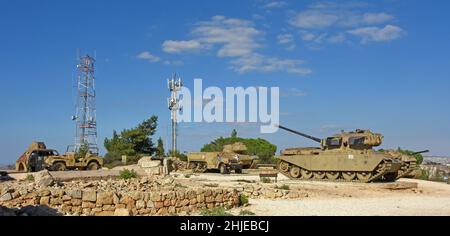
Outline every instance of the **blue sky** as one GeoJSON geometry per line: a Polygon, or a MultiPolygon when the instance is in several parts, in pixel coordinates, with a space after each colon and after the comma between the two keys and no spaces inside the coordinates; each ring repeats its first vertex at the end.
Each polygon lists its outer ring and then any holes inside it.
{"type": "MultiPolygon", "coordinates": [[[[100,147],[114,129],[119,130],[133,126],[153,114],[160,116],[160,126],[157,135],[167,141],[170,115],[166,107],[166,79],[173,72],[179,72],[188,87],[192,87],[194,78],[204,78],[204,86],[278,86],[281,90],[280,107],[282,124],[321,137],[335,133],[342,129],[370,128],[385,135],[384,148],[430,149],[434,155],[450,155],[450,111],[448,107],[450,83],[450,30],[448,26],[450,3],[446,1],[387,0],[381,1],[272,1],[268,0],[232,1],[28,1],[2,1],[0,9],[0,61],[1,77],[0,163],[12,163],[33,140],[43,140],[49,146],[63,152],[66,146],[73,143],[74,125],[70,118],[75,111],[73,86],[77,49],[84,53],[96,54],[97,115],[100,147]]],[[[227,136],[234,127],[242,137],[263,137],[276,144],[280,149],[292,146],[314,145],[314,143],[281,131],[275,134],[259,135],[259,124],[184,124],[179,125],[180,147],[183,151],[197,150],[205,143],[218,136],[227,136]]]]}

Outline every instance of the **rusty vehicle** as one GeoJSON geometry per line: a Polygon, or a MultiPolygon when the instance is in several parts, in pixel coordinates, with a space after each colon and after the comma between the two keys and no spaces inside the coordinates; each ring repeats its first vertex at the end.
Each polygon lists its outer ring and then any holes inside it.
{"type": "Polygon", "coordinates": [[[323,139],[317,138],[279,125],[279,128],[312,140],[320,144],[320,147],[290,148],[282,151],[278,159],[277,169],[284,175],[292,179],[299,179],[310,180],[308,179],[335,181],[355,181],[362,182],[385,181],[395,181],[399,175],[399,171],[404,163],[399,159],[394,157],[388,153],[377,151],[372,148],[381,145],[384,136],[380,134],[374,133],[369,130],[358,130],[351,132],[342,132],[333,136],[323,139]]]}
{"type": "Polygon", "coordinates": [[[398,150],[388,150],[384,152],[386,152],[395,158],[402,161],[402,165],[399,171],[397,179],[398,178],[412,178],[414,177],[416,173],[415,172],[418,168],[417,160],[416,155],[426,153],[430,152],[427,150],[410,153],[408,153],[402,152],[398,150]]]}
{"type": "Polygon", "coordinates": [[[257,165],[258,159],[256,156],[251,156],[246,154],[247,148],[243,143],[233,143],[235,144],[225,145],[221,152],[192,152],[188,153],[187,157],[188,159],[187,168],[195,171],[193,172],[205,172],[208,170],[217,170],[224,175],[233,171],[236,173],[242,173],[242,169],[246,169],[257,165]]]}
{"type": "Polygon", "coordinates": [[[16,162],[16,170],[23,172],[35,172],[46,169],[53,171],[78,170],[96,170],[101,168],[103,164],[103,159],[97,155],[89,152],[83,157],[79,157],[75,152],[71,151],[67,151],[64,155],[60,155],[56,150],[52,149],[47,149],[46,145],[42,142],[33,142],[27,149],[19,158],[16,162]]]}

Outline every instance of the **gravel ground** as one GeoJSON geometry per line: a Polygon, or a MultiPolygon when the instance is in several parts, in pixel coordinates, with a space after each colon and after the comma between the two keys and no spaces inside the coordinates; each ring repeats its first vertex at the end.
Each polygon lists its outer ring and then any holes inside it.
{"type": "Polygon", "coordinates": [[[403,215],[422,216],[429,216],[450,215],[450,185],[418,180],[401,180],[407,182],[418,182],[418,188],[411,190],[391,190],[379,188],[381,185],[372,185],[365,188],[364,187],[338,184],[338,188],[330,189],[328,184],[318,184],[311,197],[298,200],[282,200],[250,199],[250,204],[246,209],[258,215],[267,216],[399,216],[403,215]],[[325,187],[321,193],[320,186],[325,187]]]}

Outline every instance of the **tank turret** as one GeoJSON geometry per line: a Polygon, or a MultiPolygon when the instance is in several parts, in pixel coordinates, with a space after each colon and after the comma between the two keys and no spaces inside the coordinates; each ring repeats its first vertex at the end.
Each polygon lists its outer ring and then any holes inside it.
{"type": "Polygon", "coordinates": [[[384,137],[380,134],[374,133],[369,130],[364,130],[358,129],[352,132],[342,132],[338,134],[322,139],[309,135],[287,128],[283,126],[279,125],[279,128],[287,131],[304,137],[312,140],[321,144],[322,149],[354,149],[358,150],[371,149],[374,147],[381,145],[384,137]]]}

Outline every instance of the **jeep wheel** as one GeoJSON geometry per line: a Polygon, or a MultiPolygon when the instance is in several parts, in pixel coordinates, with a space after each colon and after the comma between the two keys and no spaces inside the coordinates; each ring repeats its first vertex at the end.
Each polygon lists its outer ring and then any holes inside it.
{"type": "Polygon", "coordinates": [[[57,162],[53,164],[52,163],[51,170],[54,171],[64,171],[66,170],[66,166],[65,163],[61,162],[57,162]]]}
{"type": "Polygon", "coordinates": [[[100,167],[98,163],[96,162],[90,162],[87,167],[86,169],[89,170],[96,170],[100,169],[100,167]]]}
{"type": "Polygon", "coordinates": [[[235,173],[238,174],[242,174],[242,168],[237,168],[236,170],[235,168],[235,173]]]}

